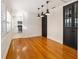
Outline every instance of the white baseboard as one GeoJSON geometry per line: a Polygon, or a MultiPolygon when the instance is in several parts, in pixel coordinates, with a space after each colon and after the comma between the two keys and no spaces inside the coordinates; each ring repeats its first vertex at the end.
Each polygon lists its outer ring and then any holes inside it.
{"type": "Polygon", "coordinates": [[[57,40],[53,39],[55,38],[49,37],[47,35],[47,38],[57,42],[61,44],[63,44],[63,41],[57,40]]]}

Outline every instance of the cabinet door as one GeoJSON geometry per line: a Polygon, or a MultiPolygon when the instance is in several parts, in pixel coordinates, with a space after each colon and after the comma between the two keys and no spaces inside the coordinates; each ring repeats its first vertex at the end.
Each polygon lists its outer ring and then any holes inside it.
{"type": "Polygon", "coordinates": [[[78,32],[77,34],[78,30],[78,3],[77,2],[73,4],[73,15],[74,13],[73,18],[73,34],[72,38],[73,36],[73,40],[74,42],[73,43],[75,48],[77,48],[77,38],[78,32]]]}
{"type": "Polygon", "coordinates": [[[77,20],[77,10],[78,6],[77,8],[77,3],[74,3],[70,4],[66,6],[63,7],[63,11],[65,11],[63,13],[64,17],[63,15],[64,19],[64,24],[63,22],[64,26],[63,29],[64,27],[63,31],[64,30],[63,36],[64,34],[64,36],[63,40],[64,38],[63,42],[64,44],[74,48],[77,48],[77,23],[78,25],[77,20]]]}

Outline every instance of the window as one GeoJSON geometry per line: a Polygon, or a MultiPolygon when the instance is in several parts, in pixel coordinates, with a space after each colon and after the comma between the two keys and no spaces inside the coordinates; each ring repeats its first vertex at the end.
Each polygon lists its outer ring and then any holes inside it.
{"type": "Polygon", "coordinates": [[[9,12],[7,10],[7,32],[10,32],[11,30],[11,16],[9,12]]]}

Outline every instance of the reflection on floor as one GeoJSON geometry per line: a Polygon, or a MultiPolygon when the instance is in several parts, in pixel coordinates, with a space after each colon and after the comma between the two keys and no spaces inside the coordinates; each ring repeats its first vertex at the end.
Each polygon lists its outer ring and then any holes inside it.
{"type": "Polygon", "coordinates": [[[77,51],[76,50],[71,48],[64,45],[62,45],[58,43],[48,39],[44,37],[33,37],[31,38],[20,38],[12,40],[12,42],[10,46],[10,48],[7,55],[6,59],[77,59],[77,51]]]}

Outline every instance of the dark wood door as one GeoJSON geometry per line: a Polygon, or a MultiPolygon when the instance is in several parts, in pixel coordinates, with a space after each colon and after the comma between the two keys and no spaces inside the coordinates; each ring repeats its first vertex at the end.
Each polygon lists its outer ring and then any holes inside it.
{"type": "Polygon", "coordinates": [[[64,36],[64,37],[63,40],[64,38],[63,42],[64,44],[76,49],[77,49],[77,34],[78,30],[77,32],[78,25],[77,27],[78,23],[78,3],[76,2],[74,3],[73,3],[63,7],[63,9],[64,13],[63,11],[64,19],[64,24],[63,22],[64,26],[63,28],[64,32],[63,34],[64,36]]]}
{"type": "Polygon", "coordinates": [[[47,16],[45,14],[43,18],[42,16],[42,36],[47,37],[47,16]]]}

